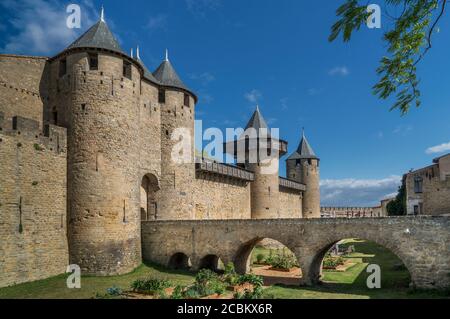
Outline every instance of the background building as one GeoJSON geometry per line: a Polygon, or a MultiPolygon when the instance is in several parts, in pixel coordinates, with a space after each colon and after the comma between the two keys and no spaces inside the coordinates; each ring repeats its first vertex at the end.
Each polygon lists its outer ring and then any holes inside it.
{"type": "Polygon", "coordinates": [[[450,154],[447,154],[433,160],[433,164],[429,166],[416,170],[410,172],[406,174],[406,203],[408,215],[450,215],[450,154]]]}

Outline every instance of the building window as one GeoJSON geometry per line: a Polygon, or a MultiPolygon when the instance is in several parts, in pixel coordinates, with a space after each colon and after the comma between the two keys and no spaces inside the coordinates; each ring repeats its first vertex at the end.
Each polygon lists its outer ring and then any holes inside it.
{"type": "Polygon", "coordinates": [[[415,177],[414,182],[414,189],[415,193],[422,193],[423,191],[423,178],[419,177],[415,177]]]}
{"type": "Polygon", "coordinates": [[[62,59],[61,61],[60,59],[59,66],[59,75],[60,77],[64,76],[67,72],[67,61],[66,59],[62,59]]]}
{"type": "Polygon", "coordinates": [[[132,66],[130,62],[124,60],[123,63],[123,76],[131,80],[132,78],[132,66]]]}
{"type": "Polygon", "coordinates": [[[98,54],[89,53],[89,69],[92,70],[98,70],[98,54]]]}
{"type": "Polygon", "coordinates": [[[159,89],[158,98],[159,103],[160,103],[164,104],[166,101],[166,96],[165,92],[166,93],[164,89],[159,89]]]}
{"type": "Polygon", "coordinates": [[[185,93],[184,96],[184,106],[190,107],[190,99],[189,95],[185,93]]]}

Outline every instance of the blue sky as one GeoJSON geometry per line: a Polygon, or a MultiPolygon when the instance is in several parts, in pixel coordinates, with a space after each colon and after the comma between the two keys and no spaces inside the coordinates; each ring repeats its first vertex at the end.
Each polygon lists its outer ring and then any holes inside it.
{"type": "MultiPolygon", "coordinates": [[[[419,68],[422,93],[422,107],[411,111],[407,116],[401,117],[397,111],[389,112],[392,101],[381,101],[371,94],[371,87],[378,80],[375,71],[379,60],[385,52],[385,46],[381,40],[383,30],[363,28],[348,44],[327,41],[331,25],[336,20],[335,11],[341,1],[318,1],[295,0],[178,0],[128,1],[126,8],[123,1],[104,1],[2,0],[0,4],[0,52],[50,56],[61,50],[98,19],[99,9],[104,4],[107,22],[127,53],[133,47],[140,46],[142,58],[150,69],[155,69],[163,57],[165,48],[169,49],[170,59],[181,77],[201,98],[197,108],[197,118],[204,120],[203,127],[244,127],[257,103],[270,126],[280,128],[280,135],[289,142],[291,152],[297,147],[303,126],[312,146],[321,159],[322,205],[374,205],[383,197],[396,191],[401,175],[410,169],[429,165],[433,158],[450,151],[450,119],[450,60],[450,18],[445,16],[434,38],[433,48],[419,68]],[[66,7],[70,3],[79,3],[82,8],[82,30],[65,29],[66,7]],[[433,146],[440,146],[432,153],[426,151],[433,146]]],[[[386,29],[390,20],[384,14],[382,22],[386,29]]]]}

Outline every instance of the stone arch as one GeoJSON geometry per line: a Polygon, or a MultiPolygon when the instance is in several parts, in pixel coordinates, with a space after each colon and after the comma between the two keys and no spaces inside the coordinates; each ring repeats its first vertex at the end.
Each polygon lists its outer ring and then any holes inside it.
{"type": "Polygon", "coordinates": [[[253,250],[256,246],[260,242],[265,239],[269,239],[274,240],[278,242],[291,251],[295,256],[301,269],[302,265],[299,258],[297,253],[296,255],[296,250],[290,244],[283,241],[279,239],[271,237],[257,237],[253,239],[242,244],[237,251],[234,257],[234,264],[236,272],[240,274],[244,274],[250,271],[250,261],[251,263],[250,257],[253,250]]]}
{"type": "Polygon", "coordinates": [[[189,270],[192,266],[192,264],[190,258],[185,253],[181,252],[177,252],[170,257],[168,264],[169,268],[177,270],[189,270]]]}
{"type": "Polygon", "coordinates": [[[405,253],[406,249],[399,244],[398,244],[390,238],[382,239],[368,235],[356,234],[354,236],[350,235],[340,236],[333,239],[328,238],[324,240],[323,239],[319,245],[315,245],[316,249],[308,257],[302,258],[307,261],[304,272],[303,284],[315,284],[320,283],[322,272],[322,262],[327,252],[337,243],[342,240],[352,238],[356,238],[374,243],[388,250],[397,256],[405,266],[410,274],[412,283],[414,283],[414,268],[410,261],[411,260],[405,253]]]}
{"type": "Polygon", "coordinates": [[[160,185],[159,180],[155,174],[149,173],[143,176],[141,181],[140,192],[140,201],[141,221],[156,220],[158,219],[158,214],[159,190],[161,189],[160,185]]]}
{"type": "Polygon", "coordinates": [[[220,271],[219,266],[220,257],[218,255],[212,254],[208,254],[201,259],[199,265],[198,269],[209,269],[215,272],[216,272],[220,271]]]}

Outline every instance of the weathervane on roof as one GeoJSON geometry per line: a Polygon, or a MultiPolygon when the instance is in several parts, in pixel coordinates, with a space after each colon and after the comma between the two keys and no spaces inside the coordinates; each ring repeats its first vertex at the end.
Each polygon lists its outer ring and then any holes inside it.
{"type": "Polygon", "coordinates": [[[168,62],[169,60],[168,49],[166,49],[165,54],[165,61],[168,62]]]}

